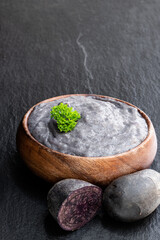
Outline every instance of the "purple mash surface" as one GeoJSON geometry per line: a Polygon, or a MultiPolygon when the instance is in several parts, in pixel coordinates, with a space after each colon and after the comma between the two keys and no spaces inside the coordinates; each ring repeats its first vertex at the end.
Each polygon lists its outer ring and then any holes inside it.
{"type": "Polygon", "coordinates": [[[148,135],[148,126],[145,120],[137,110],[137,109],[126,104],[107,98],[102,98],[94,96],[71,96],[65,98],[56,100],[52,102],[39,104],[35,107],[28,120],[28,127],[33,137],[46,146],[54,150],[64,153],[72,155],[92,157],[109,156],[125,152],[139,145],[148,135]],[[61,102],[66,103],[75,110],[76,110],[81,114],[81,118],[74,129],[70,132],[64,133],[59,132],[56,125],[56,121],[50,118],[51,107],[55,106],[61,102]]]}

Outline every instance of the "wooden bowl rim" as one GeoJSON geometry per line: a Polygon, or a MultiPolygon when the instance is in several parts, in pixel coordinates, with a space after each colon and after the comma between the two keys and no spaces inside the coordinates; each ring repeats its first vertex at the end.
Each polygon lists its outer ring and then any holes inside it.
{"type": "Polygon", "coordinates": [[[116,158],[127,156],[129,154],[139,150],[142,147],[149,141],[153,133],[154,129],[154,128],[150,119],[143,111],[134,105],[126,101],[118,99],[113,97],[95,94],[68,94],[66,95],[62,95],[58,96],[43,100],[44,101],[39,102],[30,108],[24,116],[22,120],[22,125],[28,137],[32,139],[31,140],[40,145],[42,149],[46,150],[51,153],[59,155],[65,157],[69,157],[76,160],[79,160],[79,158],[84,159],[90,160],[103,159],[107,160],[108,159],[113,160],[116,158]],[[68,154],[57,151],[50,148],[44,145],[34,138],[31,134],[28,128],[28,119],[31,113],[36,106],[42,103],[49,102],[63,98],[66,98],[71,96],[94,96],[104,98],[109,98],[109,99],[124,103],[137,109],[138,111],[146,121],[146,122],[148,126],[148,134],[147,136],[140,144],[133,148],[129,150],[118,154],[107,156],[96,157],[92,157],[73,155],[68,154]]]}

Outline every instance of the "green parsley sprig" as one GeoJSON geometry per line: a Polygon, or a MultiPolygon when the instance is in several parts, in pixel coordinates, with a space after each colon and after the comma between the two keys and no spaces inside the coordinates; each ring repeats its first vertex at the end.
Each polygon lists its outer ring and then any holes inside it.
{"type": "Polygon", "coordinates": [[[74,112],[72,107],[68,107],[68,105],[61,102],[61,103],[56,106],[52,107],[50,112],[51,116],[51,118],[54,118],[57,122],[57,126],[60,131],[61,132],[65,132],[65,133],[70,131],[74,129],[77,123],[78,119],[82,118],[81,117],[81,115],[75,110],[74,112]]]}

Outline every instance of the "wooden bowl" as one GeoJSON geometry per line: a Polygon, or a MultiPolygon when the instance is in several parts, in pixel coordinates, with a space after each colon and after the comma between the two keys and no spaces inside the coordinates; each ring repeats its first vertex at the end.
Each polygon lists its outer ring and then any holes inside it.
{"type": "Polygon", "coordinates": [[[17,134],[17,149],[21,157],[32,171],[37,175],[50,182],[54,183],[60,180],[67,178],[71,178],[80,179],[102,186],[104,186],[108,184],[117,177],[141,170],[149,167],[153,161],[156,154],[157,148],[157,140],[154,128],[150,119],[145,113],[135,106],[127,102],[117,99],[100,95],[92,94],[70,94],[51,98],[43,101],[35,105],[26,113],[21,122],[18,129],[17,134]],[[104,98],[108,98],[125,103],[131,106],[136,108],[145,119],[148,125],[148,135],[144,141],[136,147],[130,150],[120,154],[110,156],[98,157],[84,157],[71,155],[62,153],[51,149],[38,142],[31,134],[28,128],[28,119],[35,106],[43,102],[48,102],[67,97],[76,95],[85,96],[93,95],[91,96],[98,96],[104,98]]]}

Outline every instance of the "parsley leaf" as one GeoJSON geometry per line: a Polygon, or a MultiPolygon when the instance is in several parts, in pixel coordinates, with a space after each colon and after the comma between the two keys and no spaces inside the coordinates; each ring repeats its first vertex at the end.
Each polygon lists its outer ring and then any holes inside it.
{"type": "Polygon", "coordinates": [[[68,107],[67,104],[65,104],[61,102],[61,103],[56,106],[52,107],[50,112],[51,116],[51,118],[54,118],[57,122],[57,126],[60,131],[61,132],[65,132],[65,133],[70,131],[74,129],[77,123],[78,119],[82,118],[81,117],[81,115],[75,110],[74,112],[72,107],[68,107]]]}

